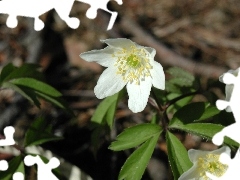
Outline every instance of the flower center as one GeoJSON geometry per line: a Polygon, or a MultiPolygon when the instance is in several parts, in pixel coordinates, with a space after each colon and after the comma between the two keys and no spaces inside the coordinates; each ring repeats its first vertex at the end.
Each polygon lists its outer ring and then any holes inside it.
{"type": "Polygon", "coordinates": [[[121,50],[112,55],[112,56],[117,58],[117,62],[113,65],[117,67],[117,69],[116,73],[121,75],[123,80],[123,81],[133,83],[133,81],[136,85],[140,85],[140,82],[145,80],[145,77],[147,77],[151,76],[150,71],[153,67],[151,66],[149,61],[150,57],[150,54],[143,48],[137,48],[136,46],[132,46],[127,50],[123,48],[122,50],[121,50]]]}
{"type": "Polygon", "coordinates": [[[127,65],[128,65],[132,67],[137,67],[135,66],[139,65],[139,60],[137,56],[133,54],[132,54],[128,57],[127,58],[127,65]]]}
{"type": "Polygon", "coordinates": [[[198,170],[200,174],[200,175],[204,180],[208,180],[210,179],[206,176],[206,172],[208,172],[218,177],[222,176],[226,171],[228,167],[228,165],[222,164],[219,160],[220,155],[212,154],[208,154],[204,157],[202,157],[198,158],[198,170]]]}

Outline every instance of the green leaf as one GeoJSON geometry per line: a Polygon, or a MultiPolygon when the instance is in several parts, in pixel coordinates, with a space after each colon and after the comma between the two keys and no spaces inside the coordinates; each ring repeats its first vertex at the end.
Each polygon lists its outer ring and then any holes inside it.
{"type": "Polygon", "coordinates": [[[3,68],[0,75],[0,81],[1,83],[5,80],[8,75],[16,69],[18,68],[14,67],[12,63],[10,63],[5,66],[3,68]]]}
{"type": "Polygon", "coordinates": [[[160,116],[158,113],[154,113],[152,116],[150,123],[153,124],[159,124],[160,116]]]}
{"type": "MultiPolygon", "coordinates": [[[[184,106],[192,100],[193,96],[188,96],[178,101],[170,106],[167,111],[169,112],[173,112],[174,113],[182,107],[184,106]]],[[[168,94],[167,97],[168,101],[172,100],[173,99],[177,98],[183,94],[179,94],[171,93],[172,94],[168,94]]]]}
{"type": "Polygon", "coordinates": [[[21,86],[13,84],[9,82],[4,82],[2,85],[2,87],[7,88],[9,88],[14,90],[19,93],[24,97],[29,100],[29,101],[33,103],[38,107],[40,108],[40,104],[39,100],[38,100],[35,92],[28,88],[21,86]]]}
{"type": "Polygon", "coordinates": [[[169,127],[170,127],[175,124],[186,124],[191,123],[197,121],[201,121],[209,118],[219,113],[220,112],[216,107],[204,102],[197,102],[195,103],[191,103],[184,106],[177,111],[170,122],[169,127]]]}
{"type": "Polygon", "coordinates": [[[174,84],[169,82],[170,81],[166,81],[165,86],[165,90],[168,92],[174,93],[181,94],[181,90],[178,86],[174,84]]]}
{"type": "Polygon", "coordinates": [[[58,106],[58,107],[63,109],[70,114],[74,116],[74,114],[72,110],[73,109],[70,109],[67,103],[60,97],[53,97],[40,92],[37,92],[36,90],[35,94],[43,99],[44,99],[49,102],[56,106],[58,106]]]}
{"type": "Polygon", "coordinates": [[[158,125],[154,124],[140,124],[126,129],[119,135],[117,136],[116,141],[112,142],[109,148],[110,149],[115,151],[119,151],[135,147],[141,144],[151,138],[155,136],[160,136],[158,135],[162,132],[162,128],[158,125]]]}
{"type": "Polygon", "coordinates": [[[24,164],[23,162],[24,156],[22,155],[20,155],[15,157],[11,160],[10,160],[8,165],[9,165],[8,169],[5,171],[1,171],[0,174],[0,179],[3,180],[8,180],[12,179],[12,177],[15,172],[19,172],[23,173],[24,176],[25,174],[24,164]]]}
{"type": "Polygon", "coordinates": [[[4,82],[2,86],[2,87],[6,88],[10,88],[14,90],[19,93],[31,102],[35,104],[39,109],[40,107],[39,97],[40,98],[44,99],[47,101],[65,110],[69,113],[69,114],[74,115],[72,111],[69,107],[67,103],[60,97],[53,97],[49,95],[47,95],[43,93],[39,92],[27,87],[21,85],[17,85],[13,84],[10,82],[4,82]]]}
{"type": "Polygon", "coordinates": [[[174,177],[175,180],[179,178],[181,174],[188,170],[192,165],[192,163],[189,158],[188,155],[187,151],[183,145],[179,140],[178,138],[168,131],[166,135],[167,145],[168,157],[170,164],[174,177]]]}
{"type": "MultiPolygon", "coordinates": [[[[211,140],[215,134],[222,130],[224,127],[224,126],[216,124],[208,123],[192,123],[188,124],[185,124],[187,125],[181,124],[175,124],[170,127],[176,129],[180,130],[193,134],[197,135],[208,140],[211,140]]],[[[234,141],[227,137],[225,137],[224,142],[225,144],[230,146],[233,147],[238,147],[239,145],[238,143],[234,141]]]]}
{"type": "Polygon", "coordinates": [[[45,94],[53,97],[58,97],[62,95],[61,93],[51,86],[45,83],[32,78],[16,78],[18,79],[14,79],[10,81],[13,84],[22,86],[27,87],[34,90],[45,94]]]}
{"type": "Polygon", "coordinates": [[[25,147],[33,145],[37,145],[42,144],[46,142],[59,140],[63,139],[60,137],[56,137],[58,136],[53,135],[51,131],[52,129],[51,125],[46,120],[41,117],[38,117],[31,125],[27,131],[26,134],[24,141],[24,145],[25,147]]]}
{"type": "MultiPolygon", "coordinates": [[[[125,180],[140,180],[143,174],[150,159],[157,142],[160,132],[159,133],[154,135],[152,138],[150,138],[136,150],[131,154],[124,164],[120,171],[118,179],[120,180],[124,179],[125,180]]],[[[147,130],[148,129],[144,130],[147,131],[147,130]]]]}
{"type": "Polygon", "coordinates": [[[167,72],[173,76],[174,77],[167,82],[169,82],[173,84],[175,84],[181,87],[184,86],[188,86],[188,87],[193,85],[195,78],[193,75],[178,67],[172,67],[167,70],[167,72]]]}
{"type": "Polygon", "coordinates": [[[20,67],[16,67],[14,66],[10,63],[4,67],[0,75],[0,85],[4,88],[10,88],[14,90],[19,93],[27,99],[33,103],[40,109],[40,105],[39,98],[42,98],[61,108],[65,110],[72,115],[74,115],[72,111],[64,101],[61,97],[62,95],[60,92],[51,86],[41,81],[39,81],[43,79],[43,74],[36,70],[40,67],[38,65],[30,64],[24,64],[24,65],[20,67]]]}
{"type": "Polygon", "coordinates": [[[16,67],[11,63],[7,64],[9,65],[4,66],[0,75],[0,83],[8,81],[12,79],[25,77],[29,77],[41,80],[43,79],[43,77],[42,73],[38,71],[38,70],[40,66],[35,64],[25,64],[20,67],[16,67]]]}
{"type": "Polygon", "coordinates": [[[91,119],[91,121],[96,123],[101,124],[107,123],[111,129],[114,118],[115,113],[118,101],[122,95],[123,91],[120,91],[120,92],[106,98],[99,104],[91,119]]]}

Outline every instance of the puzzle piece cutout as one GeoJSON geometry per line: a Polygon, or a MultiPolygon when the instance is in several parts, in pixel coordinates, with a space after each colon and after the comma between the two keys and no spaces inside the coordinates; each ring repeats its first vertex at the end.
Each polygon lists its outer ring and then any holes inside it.
{"type": "Polygon", "coordinates": [[[15,141],[13,137],[15,130],[12,126],[8,126],[4,128],[4,133],[5,139],[0,139],[0,146],[5,146],[14,145],[15,143],[15,141]]]}
{"type": "Polygon", "coordinates": [[[226,84],[226,100],[217,100],[216,105],[219,110],[224,110],[225,108],[228,112],[232,112],[236,122],[224,128],[219,132],[214,135],[212,140],[214,144],[219,145],[223,144],[224,139],[224,135],[225,136],[229,137],[234,140],[240,144],[240,136],[239,132],[240,124],[240,113],[239,109],[240,97],[240,74],[239,72],[240,68],[236,69],[238,70],[232,70],[225,73],[220,77],[220,81],[221,81],[226,84]]]}
{"type": "Polygon", "coordinates": [[[215,180],[226,180],[233,179],[234,176],[234,179],[239,179],[240,177],[239,165],[240,163],[240,150],[238,149],[236,154],[234,158],[232,160],[226,153],[222,153],[219,160],[221,163],[226,164],[228,165],[228,169],[226,171],[222,176],[218,177],[217,177],[212,174],[208,172],[206,172],[206,174],[210,179],[215,180]]]}
{"type": "Polygon", "coordinates": [[[232,111],[236,122],[239,121],[240,123],[240,111],[237,109],[239,109],[240,91],[240,80],[239,67],[238,69],[234,71],[230,71],[222,75],[220,78],[221,81],[226,84],[226,100],[218,100],[216,103],[216,105],[219,110],[223,110],[227,108],[229,108],[229,111],[232,111]]]}
{"type": "Polygon", "coordinates": [[[8,168],[8,162],[5,160],[0,160],[0,171],[6,171],[8,168]]]}
{"type": "MultiPolygon", "coordinates": [[[[5,160],[0,160],[0,171],[6,171],[7,170],[9,166],[7,161],[5,160]]],[[[24,180],[24,176],[21,172],[17,172],[13,174],[13,180],[24,180]]]]}
{"type": "Polygon", "coordinates": [[[31,166],[35,164],[39,165],[38,166],[38,170],[37,177],[38,180],[47,180],[45,179],[52,180],[58,180],[58,178],[53,174],[51,170],[59,166],[60,165],[60,161],[56,158],[55,157],[51,158],[47,164],[46,165],[38,155],[34,156],[30,155],[28,155],[24,158],[24,162],[26,166],[31,166]]]}
{"type": "MultiPolygon", "coordinates": [[[[111,16],[107,29],[108,30],[112,29],[114,23],[117,17],[118,13],[116,12],[110,11],[107,7],[107,5],[110,0],[98,0],[96,4],[96,0],[77,0],[77,1],[85,3],[91,5],[91,7],[87,10],[86,15],[89,19],[95,19],[97,15],[97,10],[100,9],[105,11],[111,14],[111,16]]],[[[122,0],[114,0],[120,5],[122,5],[122,0]]]]}
{"type": "MultiPolygon", "coordinates": [[[[0,13],[9,15],[6,22],[7,26],[11,28],[15,28],[18,23],[17,16],[20,16],[34,18],[34,29],[37,31],[44,29],[44,23],[39,17],[50,10],[55,9],[60,18],[66,22],[68,26],[75,30],[80,24],[80,20],[74,17],[69,17],[69,15],[75,0],[2,0],[0,3],[0,13]]],[[[97,0],[99,1],[91,0],[77,0],[77,1],[86,3],[92,6],[88,10],[86,14],[87,18],[93,19],[96,17],[98,9],[101,9],[111,14],[110,21],[107,30],[111,30],[116,18],[118,13],[108,10],[107,5],[110,0],[97,0]]],[[[119,5],[121,5],[123,0],[116,0],[119,5]]]]}
{"type": "Polygon", "coordinates": [[[13,180],[24,180],[24,176],[21,172],[17,172],[13,174],[13,180]]]}
{"type": "Polygon", "coordinates": [[[240,135],[239,131],[240,127],[240,123],[234,123],[230,125],[225,127],[219,132],[214,135],[212,139],[212,141],[215,145],[219,146],[222,145],[222,144],[224,140],[224,136],[226,136],[239,143],[240,145],[240,135]]]}

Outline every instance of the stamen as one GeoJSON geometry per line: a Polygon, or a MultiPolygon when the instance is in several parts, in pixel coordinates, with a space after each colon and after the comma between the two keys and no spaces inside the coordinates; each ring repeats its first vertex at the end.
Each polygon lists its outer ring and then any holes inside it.
{"type": "Polygon", "coordinates": [[[200,157],[198,160],[198,170],[201,177],[205,180],[205,179],[208,180],[210,179],[206,176],[206,173],[207,171],[214,175],[218,177],[222,176],[226,171],[228,167],[228,165],[222,164],[219,160],[220,155],[212,154],[208,154],[204,157],[200,157]]]}
{"type": "Polygon", "coordinates": [[[151,76],[150,69],[154,68],[150,65],[150,64],[149,60],[150,56],[146,51],[144,48],[137,48],[136,46],[132,46],[128,49],[130,50],[123,49],[119,51],[112,55],[112,56],[117,58],[116,63],[113,65],[117,67],[117,71],[116,73],[121,75],[123,80],[123,81],[133,83],[133,81],[136,85],[140,85],[140,82],[145,80],[145,77],[147,77],[151,76]]]}

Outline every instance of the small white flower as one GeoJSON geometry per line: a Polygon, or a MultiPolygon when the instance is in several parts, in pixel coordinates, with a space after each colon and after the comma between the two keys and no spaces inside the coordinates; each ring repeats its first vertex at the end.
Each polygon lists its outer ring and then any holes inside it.
{"type": "Polygon", "coordinates": [[[215,176],[219,177],[223,175],[226,171],[228,167],[228,165],[222,164],[219,160],[221,154],[223,153],[229,156],[230,158],[230,148],[226,146],[225,146],[221,148],[213,151],[205,151],[190,149],[188,152],[189,157],[193,165],[190,169],[182,174],[178,180],[211,180],[208,176],[207,178],[206,172],[210,173],[215,176]]]}
{"type": "Polygon", "coordinates": [[[220,162],[221,162],[228,165],[228,169],[227,170],[221,177],[217,177],[208,172],[207,171],[207,176],[213,180],[225,180],[236,179],[240,179],[240,173],[239,169],[240,159],[240,153],[239,149],[238,149],[236,154],[234,158],[232,159],[226,154],[225,153],[221,154],[220,158],[220,162]]]}
{"type": "Polygon", "coordinates": [[[142,111],[146,106],[152,85],[159,89],[165,89],[165,77],[162,66],[158,62],[154,61],[154,57],[156,53],[155,49],[148,47],[141,46],[135,43],[128,39],[122,38],[112,39],[100,40],[108,45],[106,48],[99,50],[94,50],[80,54],[80,57],[89,62],[96,62],[102,66],[107,67],[101,75],[94,89],[95,94],[97,98],[101,99],[114,94],[120,91],[126,84],[127,91],[129,96],[128,105],[131,110],[136,113],[142,111]]]}
{"type": "MultiPolygon", "coordinates": [[[[225,87],[226,101],[230,101],[231,96],[233,91],[234,85],[232,84],[227,84],[225,87]]],[[[229,73],[237,77],[239,72],[239,68],[235,70],[229,70],[227,73],[229,73]]],[[[226,73],[224,73],[224,74],[219,77],[219,81],[222,82],[223,82],[223,78],[226,73]]],[[[232,112],[231,108],[229,105],[226,109],[227,112],[232,112]]]]}

